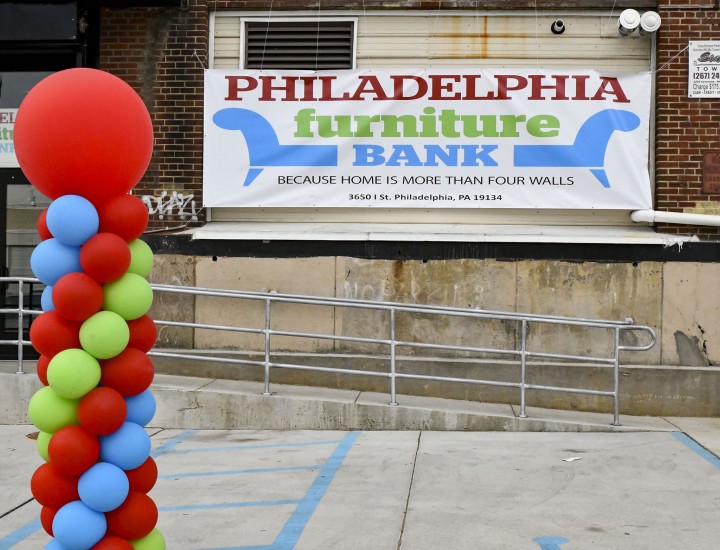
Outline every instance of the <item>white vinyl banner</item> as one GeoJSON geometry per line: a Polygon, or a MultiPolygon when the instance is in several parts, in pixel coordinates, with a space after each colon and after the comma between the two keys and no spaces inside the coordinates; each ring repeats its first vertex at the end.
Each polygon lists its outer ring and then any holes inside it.
{"type": "Polygon", "coordinates": [[[649,73],[607,75],[593,71],[491,70],[431,69],[425,70],[261,71],[207,71],[205,79],[204,198],[205,206],[250,207],[318,207],[630,209],[651,209],[648,155],[651,78],[649,73]]]}

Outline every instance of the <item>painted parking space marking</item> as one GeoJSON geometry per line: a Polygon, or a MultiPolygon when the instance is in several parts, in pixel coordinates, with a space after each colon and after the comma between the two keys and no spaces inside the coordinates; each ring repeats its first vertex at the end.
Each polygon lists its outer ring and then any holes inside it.
{"type": "Polygon", "coordinates": [[[568,543],[569,541],[567,538],[554,536],[543,536],[532,539],[539,545],[542,550],[562,550],[560,545],[568,543]]]}
{"type": "Polygon", "coordinates": [[[0,550],[5,550],[11,548],[36,532],[42,527],[39,519],[37,519],[17,529],[0,540],[0,550]]]}
{"type": "Polygon", "coordinates": [[[672,436],[683,444],[696,454],[707,461],[715,467],[720,469],[720,458],[710,451],[703,447],[694,440],[682,432],[672,432],[672,436]]]}
{"type": "Polygon", "coordinates": [[[321,469],[322,465],[308,465],[306,466],[294,466],[267,468],[243,469],[237,470],[215,471],[199,472],[185,473],[167,474],[159,475],[157,479],[173,479],[189,477],[221,476],[243,474],[268,473],[294,471],[321,469]]]}
{"type": "Polygon", "coordinates": [[[256,507],[290,505],[298,505],[303,501],[295,499],[296,500],[275,500],[259,501],[237,502],[196,505],[183,505],[163,507],[158,508],[158,512],[190,511],[195,510],[222,509],[231,508],[256,507]]]}
{"type": "Polygon", "coordinates": [[[171,452],[176,452],[178,451],[174,448],[178,445],[182,443],[196,433],[196,430],[190,430],[183,432],[160,445],[158,448],[151,452],[151,457],[156,458],[164,454],[171,452]]]}
{"type": "Polygon", "coordinates": [[[336,445],[343,442],[343,440],[324,440],[326,441],[285,443],[271,444],[243,445],[239,445],[220,447],[202,447],[186,449],[175,449],[171,452],[178,454],[200,452],[210,452],[239,451],[255,449],[277,448],[292,447],[300,447],[322,445],[336,445]]]}
{"type": "Polygon", "coordinates": [[[361,432],[350,432],[339,442],[331,455],[320,470],[314,481],[304,496],[297,504],[295,509],[272,544],[261,546],[241,546],[206,549],[207,550],[290,550],[295,547],[304,529],[333,480],[348,453],[359,436],[361,432]]]}

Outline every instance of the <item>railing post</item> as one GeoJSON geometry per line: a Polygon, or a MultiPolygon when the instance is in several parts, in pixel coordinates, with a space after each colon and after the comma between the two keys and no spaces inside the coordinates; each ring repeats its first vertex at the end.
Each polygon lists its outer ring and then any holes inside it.
{"type": "Polygon", "coordinates": [[[398,406],[396,395],[396,349],[395,332],[396,312],[395,308],[390,308],[390,373],[391,399],[389,405],[398,406]]]}
{"type": "Polygon", "coordinates": [[[24,308],[24,291],[22,278],[18,282],[18,312],[17,316],[18,330],[18,369],[15,374],[24,374],[23,361],[23,326],[24,316],[23,312],[24,308]]]}
{"type": "Polygon", "coordinates": [[[613,397],[614,401],[613,414],[613,419],[612,426],[621,426],[619,418],[619,362],[620,340],[620,327],[616,327],[614,330],[614,350],[613,379],[613,397]]]}
{"type": "Polygon", "coordinates": [[[521,326],[521,361],[520,368],[521,366],[520,379],[520,411],[519,418],[527,418],[526,409],[526,363],[527,341],[527,320],[523,318],[521,326]]]}
{"type": "Polygon", "coordinates": [[[265,301],[265,325],[264,334],[265,338],[264,367],[264,390],[263,395],[267,396],[271,395],[270,388],[270,337],[271,315],[271,301],[269,297],[265,301]]]}

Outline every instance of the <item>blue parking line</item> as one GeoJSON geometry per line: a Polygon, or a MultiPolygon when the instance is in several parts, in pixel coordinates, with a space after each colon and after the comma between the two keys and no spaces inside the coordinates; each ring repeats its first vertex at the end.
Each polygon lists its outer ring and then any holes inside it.
{"type": "Polygon", "coordinates": [[[671,435],[676,439],[682,443],[696,454],[707,461],[715,467],[720,469],[720,458],[710,451],[703,447],[684,433],[680,432],[672,432],[671,435]]]}
{"type": "Polygon", "coordinates": [[[569,542],[569,539],[563,537],[553,536],[541,536],[533,539],[533,541],[537,543],[540,546],[541,550],[562,550],[560,546],[569,542]]]}
{"type": "Polygon", "coordinates": [[[234,451],[252,449],[280,448],[283,447],[295,447],[319,445],[339,444],[343,440],[327,440],[325,441],[289,443],[273,444],[243,445],[239,445],[223,447],[214,447],[183,449],[172,450],[173,452],[178,453],[208,452],[213,451],[234,451]]]}
{"type": "MultiPolygon", "coordinates": [[[[336,444],[338,445],[324,465],[316,465],[199,473],[193,473],[158,476],[162,478],[214,475],[229,475],[237,473],[254,473],[320,469],[313,484],[301,500],[274,500],[163,507],[157,510],[163,512],[286,505],[296,505],[295,510],[272,545],[266,546],[250,546],[216,550],[289,550],[295,547],[302,532],[333,479],[335,474],[344,460],[360,432],[350,432],[341,440],[330,440],[326,441],[225,447],[219,448],[176,449],[177,446],[195,434],[197,430],[188,430],[165,442],[151,453],[154,458],[167,453],[174,453],[288,447],[336,444]]],[[[36,519],[6,536],[0,540],[0,550],[8,550],[42,528],[40,521],[36,519]]]]}
{"type": "Polygon", "coordinates": [[[155,458],[163,454],[171,452],[179,452],[174,448],[178,445],[183,442],[196,433],[196,430],[190,430],[184,432],[173,438],[167,441],[161,445],[151,453],[151,457],[155,458]]]}
{"type": "Polygon", "coordinates": [[[174,479],[188,477],[199,477],[210,476],[229,475],[244,474],[269,473],[303,470],[311,470],[320,469],[322,465],[310,465],[306,466],[295,466],[268,468],[247,469],[220,471],[196,472],[190,473],[168,474],[159,475],[158,478],[163,479],[174,479]]]}
{"type": "Polygon", "coordinates": [[[296,499],[294,500],[287,499],[289,500],[278,500],[256,501],[221,503],[198,505],[185,505],[165,507],[159,507],[158,512],[186,511],[189,510],[204,510],[213,509],[234,508],[257,507],[271,506],[288,505],[298,505],[301,501],[296,499]]]}
{"type": "Polygon", "coordinates": [[[359,436],[359,432],[349,432],[338,445],[317,476],[315,480],[298,506],[281,531],[274,543],[274,547],[278,550],[292,549],[296,545],[301,534],[320,501],[323,497],[349,451],[359,436]]]}
{"type": "Polygon", "coordinates": [[[350,432],[341,440],[318,474],[303,498],[299,501],[295,510],[271,545],[261,546],[245,546],[205,549],[207,550],[292,550],[296,545],[305,527],[330,485],[352,446],[359,436],[361,432],[350,432]]]}
{"type": "Polygon", "coordinates": [[[7,550],[33,534],[41,528],[41,524],[39,519],[37,519],[17,529],[11,533],[0,539],[0,550],[7,550]]]}

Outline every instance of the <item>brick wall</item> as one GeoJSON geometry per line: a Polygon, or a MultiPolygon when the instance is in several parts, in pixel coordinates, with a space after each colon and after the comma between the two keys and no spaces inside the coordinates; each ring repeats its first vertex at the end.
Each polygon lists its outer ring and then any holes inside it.
{"type": "Polygon", "coordinates": [[[154,124],[155,146],[150,167],[133,193],[145,198],[151,211],[150,230],[199,225],[204,221],[204,213],[201,209],[202,198],[203,82],[203,65],[207,60],[208,26],[207,1],[193,0],[187,8],[166,8],[102,9],[100,25],[100,68],[116,75],[130,84],[140,95],[147,106],[154,124]],[[197,213],[197,221],[192,220],[192,213],[197,213]]]}
{"type": "MultiPolygon", "coordinates": [[[[658,11],[662,18],[662,25],[657,36],[658,41],[656,99],[656,209],[663,211],[716,214],[720,214],[720,195],[702,193],[703,151],[720,151],[720,100],[705,98],[688,98],[688,52],[683,50],[691,40],[720,40],[720,15],[716,0],[659,0],[658,11]]],[[[717,238],[720,233],[720,228],[666,225],[662,224],[656,228],[664,232],[698,235],[702,238],[717,238]]]]}
{"type": "MultiPolygon", "coordinates": [[[[151,228],[157,229],[178,227],[188,222],[192,206],[187,197],[192,194],[198,216],[198,224],[204,220],[204,212],[200,210],[202,199],[202,63],[206,63],[208,38],[208,0],[188,0],[182,8],[164,8],[104,9],[101,16],[100,67],[122,77],[139,92],[148,106],[155,125],[155,150],[149,171],[137,188],[137,194],[146,196],[152,207],[151,228]],[[181,215],[177,201],[172,209],[161,210],[169,206],[172,193],[181,193],[186,204],[181,215]],[[157,212],[159,200],[163,206],[157,212]]],[[[717,0],[659,0],[657,8],[663,19],[662,26],[657,35],[656,186],[656,209],[665,211],[718,214],[720,210],[720,195],[702,193],[702,155],[705,150],[720,150],[720,100],[687,98],[688,60],[686,49],[689,40],[707,40],[720,38],[720,17],[717,0]]],[[[713,228],[659,224],[656,229],[664,232],[699,235],[704,238],[718,238],[720,228],[713,228]]],[[[213,3],[213,9],[259,8],[263,2],[219,1],[213,3]]],[[[289,9],[289,2],[278,2],[279,9],[289,9]]],[[[626,2],[617,2],[616,10],[622,8],[626,2]]],[[[328,5],[336,9],[336,3],[328,0],[328,5]]]]}

